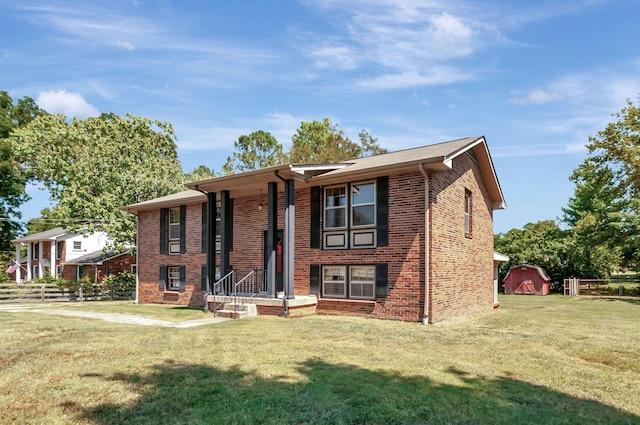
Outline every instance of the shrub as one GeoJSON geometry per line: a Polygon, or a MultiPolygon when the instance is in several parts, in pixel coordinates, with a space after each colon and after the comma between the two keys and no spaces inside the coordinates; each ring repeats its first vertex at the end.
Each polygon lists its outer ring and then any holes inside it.
{"type": "Polygon", "coordinates": [[[121,297],[125,296],[128,297],[135,291],[136,287],[136,276],[128,272],[123,272],[117,275],[112,275],[105,278],[102,283],[104,285],[106,292],[112,295],[121,297]]]}

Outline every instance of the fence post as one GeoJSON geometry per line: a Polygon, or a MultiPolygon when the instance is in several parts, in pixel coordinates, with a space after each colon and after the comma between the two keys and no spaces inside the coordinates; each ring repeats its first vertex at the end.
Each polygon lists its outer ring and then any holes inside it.
{"type": "Polygon", "coordinates": [[[83,288],[84,284],[80,284],[79,291],[79,301],[83,301],[84,300],[83,297],[83,288]]]}
{"type": "Polygon", "coordinates": [[[41,289],[41,302],[45,303],[45,285],[43,284],[40,285],[41,289]]]}

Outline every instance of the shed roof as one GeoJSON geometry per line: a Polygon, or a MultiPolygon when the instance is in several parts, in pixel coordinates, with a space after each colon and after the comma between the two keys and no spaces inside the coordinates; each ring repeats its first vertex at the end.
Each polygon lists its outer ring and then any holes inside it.
{"type": "Polygon", "coordinates": [[[522,264],[518,265],[515,265],[510,268],[506,275],[504,279],[504,281],[506,281],[513,270],[524,268],[533,269],[537,271],[540,276],[543,280],[550,281],[550,279],[547,274],[545,270],[541,267],[535,265],[527,264],[522,264]]]}

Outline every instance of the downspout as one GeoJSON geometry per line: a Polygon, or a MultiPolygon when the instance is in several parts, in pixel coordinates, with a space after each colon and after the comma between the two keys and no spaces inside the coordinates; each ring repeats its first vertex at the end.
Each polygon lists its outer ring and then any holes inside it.
{"type": "MultiPolygon", "coordinates": [[[[212,294],[211,286],[211,282],[209,282],[209,277],[211,274],[209,270],[207,270],[207,287],[204,294],[203,304],[203,309],[204,313],[208,313],[208,304],[207,300],[209,295],[212,294]]],[[[208,202],[208,192],[200,190],[196,184],[195,189],[200,192],[207,196],[207,204],[208,202]]],[[[208,233],[208,238],[211,239],[211,229],[208,229],[209,235],[208,233]]],[[[207,248],[208,248],[212,245],[209,241],[207,248]]],[[[208,268],[212,267],[212,265],[208,264],[207,265],[208,268]]],[[[207,213],[209,213],[209,208],[207,205],[207,213]]],[[[212,221],[207,216],[207,221],[212,221]]],[[[214,317],[215,315],[215,306],[214,308],[214,317]]],[[[207,252],[207,257],[209,255],[207,252]]],[[[201,226],[203,225],[201,222],[201,226]]],[[[215,304],[215,298],[214,301],[215,304]]]]}
{"type": "Polygon", "coordinates": [[[430,259],[430,240],[429,213],[430,209],[429,194],[429,177],[421,162],[418,165],[419,170],[424,178],[425,195],[424,208],[424,242],[425,246],[424,251],[425,282],[424,309],[422,323],[426,326],[429,322],[429,305],[430,299],[429,295],[430,287],[430,269],[429,265],[430,259]]]}
{"type": "MultiPolygon", "coordinates": [[[[288,303],[287,301],[288,295],[285,290],[285,292],[283,298],[283,316],[284,318],[288,318],[289,313],[288,308],[288,303]]],[[[285,191],[286,189],[286,179],[285,179],[279,175],[278,170],[274,170],[274,173],[275,177],[282,181],[285,186],[285,191]]],[[[288,284],[287,286],[282,289],[288,289],[288,284]]],[[[285,236],[283,233],[283,238],[284,240],[285,236]]],[[[285,221],[286,223],[286,219],[285,217],[285,221]]]]}

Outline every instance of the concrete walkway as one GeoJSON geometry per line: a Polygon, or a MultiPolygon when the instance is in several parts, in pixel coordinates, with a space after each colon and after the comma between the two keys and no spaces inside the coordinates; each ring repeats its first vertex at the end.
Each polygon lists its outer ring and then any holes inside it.
{"type": "Polygon", "coordinates": [[[222,322],[230,319],[210,316],[202,319],[193,320],[176,323],[162,320],[145,318],[139,316],[116,313],[103,313],[87,311],[82,311],[64,310],[52,308],[52,304],[38,304],[37,306],[21,304],[14,305],[0,305],[0,311],[19,313],[36,313],[89,318],[103,320],[116,323],[137,325],[179,328],[187,328],[205,325],[222,322]]]}

